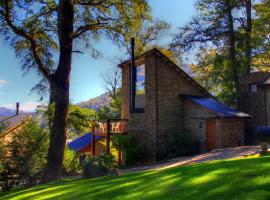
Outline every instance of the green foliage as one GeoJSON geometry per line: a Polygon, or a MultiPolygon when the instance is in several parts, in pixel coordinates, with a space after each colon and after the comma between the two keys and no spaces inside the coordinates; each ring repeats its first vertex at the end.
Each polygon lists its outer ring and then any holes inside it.
{"type": "Polygon", "coordinates": [[[117,166],[115,158],[111,155],[106,154],[96,157],[90,157],[86,158],[83,162],[83,177],[88,178],[100,176],[104,175],[108,173],[110,169],[114,168],[117,166]]]}
{"type": "MultiPolygon", "coordinates": [[[[75,135],[82,135],[92,129],[92,122],[98,118],[97,112],[95,110],[86,108],[82,108],[79,106],[75,105],[71,105],[69,106],[68,115],[68,135],[69,137],[73,137],[75,135]]],[[[53,104],[49,106],[47,110],[40,110],[40,111],[45,118],[46,120],[48,125],[52,122],[54,111],[54,104],[53,104]]]]}
{"type": "Polygon", "coordinates": [[[200,146],[200,143],[199,143],[197,138],[193,135],[188,133],[179,133],[175,131],[170,131],[166,137],[166,135],[160,138],[158,146],[157,154],[158,156],[157,160],[165,160],[181,156],[188,156],[193,155],[199,152],[198,146],[200,146]]]}
{"type": "Polygon", "coordinates": [[[192,64],[191,67],[192,70],[195,75],[194,79],[209,91],[209,92],[218,97],[218,99],[232,106],[235,106],[236,92],[234,86],[233,79],[230,72],[230,68],[227,57],[220,53],[215,49],[211,49],[209,50],[205,49],[201,49],[199,53],[196,56],[197,64],[192,64]]]}
{"type": "Polygon", "coordinates": [[[3,131],[7,128],[8,124],[9,123],[3,122],[1,123],[0,124],[0,136],[2,132],[5,132],[3,131]]]}
{"type": "MultiPolygon", "coordinates": [[[[257,28],[251,26],[256,20],[261,21],[253,8],[262,3],[248,0],[245,1],[241,0],[230,1],[220,0],[198,0],[196,4],[197,14],[188,24],[181,29],[180,33],[176,35],[171,45],[177,55],[185,56],[192,59],[194,58],[194,53],[199,55],[193,66],[193,70],[196,74],[197,80],[205,86],[209,86],[210,91],[231,105],[235,105],[239,106],[241,94],[240,82],[242,77],[249,73],[255,63],[254,58],[256,52],[262,55],[262,51],[269,43],[266,39],[265,35],[261,38],[264,42],[257,46],[257,51],[254,45],[258,39],[254,39],[260,34],[254,34],[257,28]]],[[[260,30],[262,30],[267,27],[267,23],[263,23],[265,27],[260,30]]]]}
{"type": "Polygon", "coordinates": [[[2,174],[4,172],[5,168],[5,163],[6,155],[7,151],[5,145],[1,144],[0,145],[0,174],[2,174]]]}
{"type": "Polygon", "coordinates": [[[270,61],[270,42],[269,38],[270,26],[270,1],[268,0],[262,0],[261,2],[254,5],[255,12],[257,17],[253,19],[253,31],[252,35],[253,43],[253,52],[254,56],[253,61],[253,66],[258,69],[265,71],[269,71],[270,61]]]}
{"type": "Polygon", "coordinates": [[[116,135],[113,136],[112,139],[113,146],[117,149],[122,149],[124,153],[125,159],[125,164],[128,165],[133,165],[137,164],[142,163],[145,158],[146,146],[143,141],[139,141],[138,136],[132,133],[128,133],[127,135],[120,134],[116,135]]]}
{"type": "Polygon", "coordinates": [[[78,156],[77,155],[75,151],[71,150],[70,150],[67,148],[66,147],[64,155],[64,159],[63,164],[64,172],[69,175],[73,174],[77,174],[80,171],[81,167],[78,156]]]}
{"type": "Polygon", "coordinates": [[[104,106],[98,109],[97,114],[99,119],[107,119],[116,118],[120,118],[121,114],[121,89],[117,89],[116,94],[112,97],[112,101],[110,102],[109,106],[104,106]]]}
{"type": "Polygon", "coordinates": [[[8,152],[6,159],[6,166],[7,166],[6,170],[7,174],[12,175],[18,175],[20,179],[24,181],[29,184],[34,184],[41,176],[43,172],[46,162],[47,153],[48,147],[48,132],[40,128],[38,124],[34,120],[30,120],[20,131],[14,133],[12,140],[7,146],[8,152]]]}

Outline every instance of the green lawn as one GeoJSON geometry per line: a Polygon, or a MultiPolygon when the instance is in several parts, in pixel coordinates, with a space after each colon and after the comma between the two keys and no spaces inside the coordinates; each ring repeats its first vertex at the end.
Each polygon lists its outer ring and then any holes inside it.
{"type": "Polygon", "coordinates": [[[148,200],[157,199],[181,199],[196,200],[203,199],[208,200],[233,199],[237,200],[244,199],[270,199],[270,156],[266,157],[219,161],[180,167],[159,171],[152,171],[133,173],[120,176],[110,176],[92,179],[66,180],[60,182],[42,185],[23,190],[11,191],[0,195],[0,199],[35,199],[69,199],[80,200],[85,199],[89,200],[94,199],[102,200],[107,199],[113,200],[117,199],[121,200],[128,199],[144,199],[148,200]]]}

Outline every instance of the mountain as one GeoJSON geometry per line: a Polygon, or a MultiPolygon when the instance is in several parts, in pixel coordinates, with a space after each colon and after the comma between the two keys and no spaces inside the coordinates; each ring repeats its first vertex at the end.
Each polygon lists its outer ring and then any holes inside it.
{"type": "MultiPolygon", "coordinates": [[[[15,109],[11,109],[3,107],[0,107],[0,116],[11,116],[16,114],[16,110],[15,109]]],[[[21,111],[18,113],[23,114],[30,114],[30,112],[27,112],[21,111]]]]}
{"type": "Polygon", "coordinates": [[[83,108],[90,108],[96,110],[98,110],[100,107],[107,106],[110,104],[111,100],[111,98],[110,98],[108,93],[103,93],[105,94],[101,94],[101,95],[91,99],[90,100],[79,103],[78,105],[83,108]]]}

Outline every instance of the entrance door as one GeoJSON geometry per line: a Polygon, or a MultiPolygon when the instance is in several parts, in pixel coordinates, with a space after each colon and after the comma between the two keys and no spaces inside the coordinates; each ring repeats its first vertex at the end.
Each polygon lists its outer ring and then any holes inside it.
{"type": "Polygon", "coordinates": [[[217,143],[216,140],[217,139],[216,136],[216,120],[207,120],[207,148],[208,152],[216,148],[217,145],[215,144],[217,143]]]}

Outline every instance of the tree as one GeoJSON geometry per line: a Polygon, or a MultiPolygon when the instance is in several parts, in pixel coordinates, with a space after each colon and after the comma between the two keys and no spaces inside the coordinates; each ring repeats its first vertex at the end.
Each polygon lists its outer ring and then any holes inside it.
{"type": "Polygon", "coordinates": [[[171,45],[175,52],[179,54],[200,48],[214,48],[225,56],[229,62],[229,69],[227,78],[232,80],[234,85],[232,89],[235,94],[237,107],[240,105],[241,94],[239,82],[241,76],[249,72],[251,59],[251,31],[252,27],[251,16],[251,0],[198,0],[196,6],[199,13],[189,24],[182,28],[181,32],[175,37],[171,45]],[[244,45],[240,44],[244,43],[244,45]]]}
{"type": "Polygon", "coordinates": [[[269,71],[270,63],[270,40],[269,36],[270,28],[270,17],[269,19],[270,13],[270,1],[268,0],[264,0],[259,3],[254,5],[254,9],[256,14],[256,18],[253,19],[253,25],[254,27],[252,33],[253,52],[253,56],[252,63],[255,68],[260,70],[269,71]]]}
{"type": "MultiPolygon", "coordinates": [[[[96,111],[91,109],[86,108],[82,108],[79,106],[70,104],[68,109],[67,128],[67,134],[68,138],[72,138],[75,136],[82,135],[88,132],[92,129],[92,122],[96,120],[97,120],[98,116],[96,111]]],[[[55,106],[54,104],[51,104],[47,109],[42,108],[37,111],[41,114],[42,121],[46,121],[45,125],[46,127],[50,127],[53,118],[55,106]]]]}
{"type": "Polygon", "coordinates": [[[10,45],[15,49],[17,56],[21,58],[23,63],[23,68],[28,70],[33,68],[37,70],[38,72],[49,86],[50,90],[50,103],[55,103],[55,109],[51,129],[46,172],[44,177],[44,181],[50,181],[60,179],[66,138],[67,119],[69,102],[69,90],[72,53],[79,51],[73,48],[75,43],[78,48],[88,47],[92,40],[97,40],[103,36],[113,40],[114,42],[119,43],[126,30],[132,27],[140,27],[144,20],[150,19],[149,10],[149,6],[145,0],[112,0],[106,1],[90,0],[62,0],[58,1],[54,0],[47,1],[39,0],[4,0],[0,2],[0,31],[5,40],[10,42],[10,45]],[[55,56],[59,56],[57,62],[55,56]]]}
{"type": "Polygon", "coordinates": [[[196,81],[197,81],[211,93],[219,99],[224,102],[232,106],[235,106],[235,100],[234,85],[232,79],[230,79],[230,72],[230,66],[226,56],[225,57],[223,52],[219,53],[216,49],[201,49],[196,56],[196,64],[191,64],[192,71],[195,75],[194,77],[196,81]]]}
{"type": "Polygon", "coordinates": [[[24,127],[20,130],[14,133],[12,140],[8,145],[7,143],[7,148],[9,153],[6,154],[6,162],[8,163],[6,168],[8,175],[18,175],[20,180],[27,184],[35,184],[38,179],[40,179],[45,167],[47,154],[46,154],[49,144],[49,136],[47,131],[40,128],[38,124],[33,120],[29,120],[24,127]]]}
{"type": "Polygon", "coordinates": [[[121,86],[121,72],[119,68],[118,67],[114,67],[112,70],[112,71],[105,72],[105,74],[101,76],[103,80],[105,85],[105,89],[106,91],[112,99],[116,96],[117,92],[117,91],[121,86]]]}

